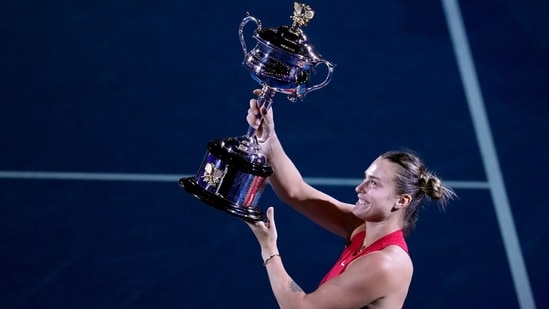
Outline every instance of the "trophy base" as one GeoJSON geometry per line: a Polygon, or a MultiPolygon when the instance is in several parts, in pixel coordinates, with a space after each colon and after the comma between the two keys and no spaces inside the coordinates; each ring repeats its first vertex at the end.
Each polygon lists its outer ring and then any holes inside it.
{"type": "Polygon", "coordinates": [[[245,136],[241,137],[213,140],[208,143],[208,150],[200,168],[195,177],[182,178],[178,181],[180,187],[203,202],[225,212],[250,222],[265,221],[265,216],[257,205],[263,191],[268,182],[268,178],[273,172],[272,168],[266,164],[266,158],[258,152],[257,140],[245,136]]]}
{"type": "Polygon", "coordinates": [[[199,185],[195,177],[189,177],[179,179],[179,186],[189,193],[203,202],[217,209],[229,214],[240,218],[251,223],[261,221],[265,221],[266,217],[259,207],[243,207],[236,204],[215,193],[210,192],[199,185]]]}

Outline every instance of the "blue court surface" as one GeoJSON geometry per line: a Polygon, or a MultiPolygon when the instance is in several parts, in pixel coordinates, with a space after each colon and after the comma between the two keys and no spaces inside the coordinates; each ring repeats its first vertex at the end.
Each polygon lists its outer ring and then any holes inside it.
{"type": "MultiPolygon", "coordinates": [[[[261,20],[264,28],[290,24],[293,1],[8,1],[0,2],[0,261],[0,308],[276,308],[255,238],[244,222],[198,201],[178,187],[179,178],[194,175],[202,162],[208,140],[246,134],[245,116],[252,90],[259,86],[242,66],[243,55],[237,31],[247,12],[261,20]]],[[[549,113],[549,2],[540,0],[454,0],[333,2],[313,0],[308,3],[317,13],[304,31],[322,56],[336,64],[332,83],[294,104],[278,93],[273,104],[278,133],[294,162],[313,185],[347,202],[356,202],[355,186],[360,182],[364,169],[383,151],[404,147],[414,149],[431,169],[450,184],[459,196],[444,212],[428,204],[408,240],[415,271],[405,308],[549,308],[549,204],[546,197],[549,166],[549,113]]],[[[279,202],[269,186],[261,198],[260,207],[275,206],[280,249],[287,271],[306,292],[314,290],[343,248],[343,240],[329,234],[279,202]]],[[[253,23],[245,27],[245,36],[252,40],[253,23]]],[[[322,79],[326,71],[320,66],[314,78],[322,79]]]]}

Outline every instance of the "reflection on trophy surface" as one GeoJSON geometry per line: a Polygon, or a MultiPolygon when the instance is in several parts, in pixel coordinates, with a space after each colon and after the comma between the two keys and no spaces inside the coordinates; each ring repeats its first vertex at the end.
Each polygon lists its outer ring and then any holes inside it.
{"type": "MultiPolygon", "coordinates": [[[[295,2],[292,18],[293,22],[291,26],[280,26],[276,28],[262,28],[260,20],[248,14],[241,22],[239,32],[240,41],[244,54],[243,66],[248,69],[252,78],[260,83],[262,91],[258,98],[258,106],[270,108],[275,93],[284,93],[290,101],[302,100],[306,94],[324,87],[331,81],[335,65],[321,57],[310,43],[300,27],[305,26],[315,15],[310,6],[295,2]],[[251,21],[257,25],[252,37],[257,40],[257,45],[249,52],[244,39],[244,26],[251,21]],[[327,75],[323,81],[315,85],[310,85],[310,77],[316,67],[321,64],[327,65],[327,75]]],[[[250,222],[265,220],[265,215],[257,204],[273,171],[266,158],[260,151],[260,146],[255,136],[255,128],[249,127],[246,135],[213,140],[208,143],[206,154],[196,176],[179,179],[179,185],[189,193],[209,205],[250,222]]]]}

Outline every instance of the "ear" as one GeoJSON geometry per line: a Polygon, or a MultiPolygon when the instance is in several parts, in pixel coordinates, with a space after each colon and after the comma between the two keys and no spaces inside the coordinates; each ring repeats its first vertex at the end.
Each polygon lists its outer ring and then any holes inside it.
{"type": "Polygon", "coordinates": [[[395,208],[399,209],[402,208],[406,207],[411,203],[412,199],[411,195],[407,194],[404,194],[399,197],[395,206],[395,208]]]}

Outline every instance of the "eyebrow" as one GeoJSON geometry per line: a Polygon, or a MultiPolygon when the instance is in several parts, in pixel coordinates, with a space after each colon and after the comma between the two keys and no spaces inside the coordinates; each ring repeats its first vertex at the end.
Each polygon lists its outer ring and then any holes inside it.
{"type": "Polygon", "coordinates": [[[378,177],[373,175],[368,175],[366,171],[364,173],[364,177],[367,178],[375,179],[376,180],[381,181],[381,178],[378,177]]]}

